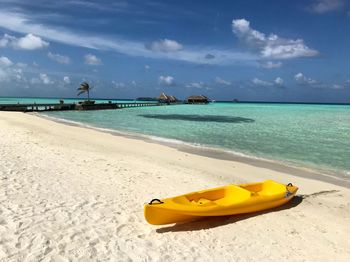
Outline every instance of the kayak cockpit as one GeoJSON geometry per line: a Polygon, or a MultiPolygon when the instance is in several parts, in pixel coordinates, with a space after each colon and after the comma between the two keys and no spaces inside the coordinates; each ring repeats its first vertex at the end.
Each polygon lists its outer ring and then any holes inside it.
{"type": "Polygon", "coordinates": [[[267,180],[262,183],[258,183],[242,185],[239,186],[251,192],[252,195],[265,196],[272,196],[276,195],[283,194],[286,192],[286,186],[284,185],[271,180],[267,180]]]}
{"type": "Polygon", "coordinates": [[[270,180],[261,183],[250,184],[237,186],[235,185],[231,185],[210,190],[206,190],[192,193],[173,198],[171,202],[185,206],[198,207],[223,206],[230,206],[242,203],[253,197],[266,197],[273,196],[286,193],[286,189],[284,185],[283,185],[270,180]]]}
{"type": "Polygon", "coordinates": [[[197,192],[173,198],[172,201],[177,204],[185,205],[190,206],[204,207],[215,206],[225,206],[237,204],[245,201],[250,198],[251,194],[249,191],[238,186],[232,185],[228,186],[210,190],[197,192]]]}

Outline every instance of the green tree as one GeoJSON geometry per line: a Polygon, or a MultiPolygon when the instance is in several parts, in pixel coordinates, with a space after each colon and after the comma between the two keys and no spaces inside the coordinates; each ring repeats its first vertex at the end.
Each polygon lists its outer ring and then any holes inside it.
{"type": "Polygon", "coordinates": [[[88,97],[88,101],[90,100],[90,96],[89,93],[92,88],[87,82],[82,82],[84,83],[81,83],[79,88],[77,90],[79,91],[77,95],[78,97],[81,94],[86,92],[88,97]]]}

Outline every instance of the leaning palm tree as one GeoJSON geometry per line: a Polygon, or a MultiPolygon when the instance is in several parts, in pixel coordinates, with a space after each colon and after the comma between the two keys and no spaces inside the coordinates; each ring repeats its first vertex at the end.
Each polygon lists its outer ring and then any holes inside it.
{"type": "Polygon", "coordinates": [[[81,83],[79,88],[76,90],[80,90],[79,91],[77,95],[78,96],[83,93],[87,92],[88,98],[88,102],[90,99],[89,93],[92,88],[87,82],[82,82],[84,83],[81,83]]]}

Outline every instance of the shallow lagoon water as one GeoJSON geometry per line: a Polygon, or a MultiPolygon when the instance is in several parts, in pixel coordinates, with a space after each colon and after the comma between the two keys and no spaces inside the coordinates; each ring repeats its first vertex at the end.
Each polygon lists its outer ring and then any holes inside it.
{"type": "Polygon", "coordinates": [[[49,116],[85,124],[95,127],[104,128],[125,132],[138,133],[168,139],[173,139],[196,145],[218,148],[255,157],[281,161],[300,166],[350,175],[350,106],[346,105],[277,104],[243,103],[212,103],[208,105],[184,105],[131,108],[119,110],[91,111],[76,111],[44,112],[49,116]]]}

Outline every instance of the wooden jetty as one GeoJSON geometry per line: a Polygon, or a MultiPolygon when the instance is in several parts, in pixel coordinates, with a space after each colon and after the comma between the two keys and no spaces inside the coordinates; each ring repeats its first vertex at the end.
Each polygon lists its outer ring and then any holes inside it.
{"type": "Polygon", "coordinates": [[[0,104],[0,111],[6,111],[29,112],[34,112],[53,111],[76,110],[96,110],[117,109],[135,107],[155,106],[159,106],[166,105],[163,103],[137,102],[115,103],[110,102],[108,103],[71,103],[67,104],[63,103],[35,104],[37,103],[27,104],[0,104]]]}

